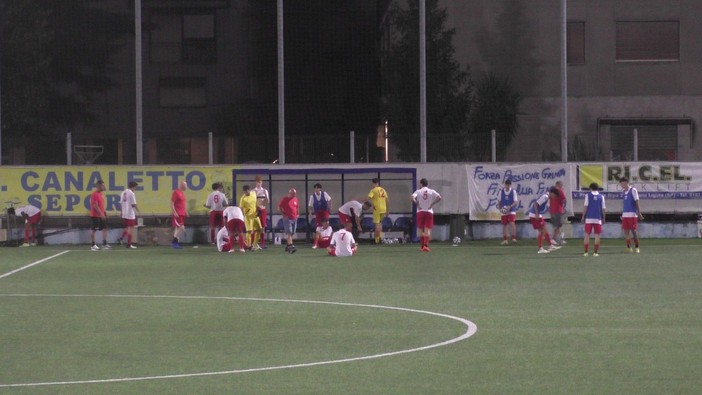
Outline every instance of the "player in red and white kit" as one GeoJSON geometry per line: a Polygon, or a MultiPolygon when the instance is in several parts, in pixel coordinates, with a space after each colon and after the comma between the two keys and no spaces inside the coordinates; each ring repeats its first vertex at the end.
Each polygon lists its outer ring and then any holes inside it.
{"type": "Polygon", "coordinates": [[[233,243],[232,242],[232,237],[230,236],[226,227],[222,227],[218,232],[216,236],[216,245],[219,252],[231,252],[233,243]]]}
{"type": "Polygon", "coordinates": [[[208,195],[207,200],[204,206],[205,207],[211,210],[209,216],[209,221],[210,239],[212,244],[216,244],[215,236],[217,229],[222,228],[224,224],[222,215],[224,208],[228,203],[226,196],[223,192],[224,187],[222,183],[217,182],[212,184],[213,192],[208,195]]]}
{"type": "Polygon", "coordinates": [[[33,205],[27,205],[17,209],[15,213],[16,216],[21,216],[25,221],[24,244],[20,245],[23,247],[36,246],[37,242],[37,233],[36,228],[37,224],[41,221],[41,210],[33,205]],[[30,230],[31,232],[31,240],[30,237],[30,230]]]}
{"type": "Polygon", "coordinates": [[[358,248],[352,233],[343,228],[338,231],[334,233],[331,239],[330,246],[326,248],[330,256],[344,257],[351,256],[356,253],[358,248]]]}
{"type": "Polygon", "coordinates": [[[138,208],[134,191],[137,187],[138,183],[134,181],[130,181],[127,187],[121,194],[120,201],[122,222],[125,228],[118,241],[121,243],[124,237],[127,236],[127,248],[133,249],[137,247],[132,244],[133,230],[136,225],[136,213],[140,214],[138,208]]]}
{"type": "Polygon", "coordinates": [[[351,200],[340,206],[338,210],[338,215],[341,225],[348,231],[356,235],[361,231],[361,224],[360,220],[363,210],[370,210],[372,207],[372,203],[368,202],[361,203],[355,200],[351,200]]]}
{"type": "MultiPolygon", "coordinates": [[[[239,249],[240,252],[245,252],[246,245],[245,244],[245,219],[242,209],[236,206],[227,206],[223,212],[223,217],[229,240],[231,245],[230,252],[233,252],[233,243],[235,239],[238,239],[239,249]]],[[[218,243],[218,249],[219,247],[219,241],[218,243]]]]}
{"type": "Polygon", "coordinates": [[[333,232],[333,227],[329,226],[329,222],[328,218],[323,218],[320,225],[316,229],[314,237],[314,242],[313,249],[320,248],[326,248],[330,246],[331,239],[333,232]]]}
{"type": "Polygon", "coordinates": [[[414,192],[411,196],[411,200],[417,207],[417,228],[421,244],[420,251],[427,252],[431,251],[428,246],[434,222],[433,219],[433,206],[442,200],[442,198],[438,192],[428,187],[428,182],[426,178],[422,178],[420,181],[421,188],[414,192]]]}
{"type": "Polygon", "coordinates": [[[267,208],[270,202],[270,196],[268,190],[263,187],[263,177],[259,175],[255,177],[256,186],[252,189],[256,197],[257,213],[261,224],[262,232],[260,239],[259,244],[262,249],[266,249],[266,233],[268,213],[267,208]]]}

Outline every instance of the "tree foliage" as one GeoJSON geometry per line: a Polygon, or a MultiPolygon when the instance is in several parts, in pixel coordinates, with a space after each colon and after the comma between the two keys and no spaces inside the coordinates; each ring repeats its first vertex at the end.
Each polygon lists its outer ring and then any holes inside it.
{"type": "Polygon", "coordinates": [[[94,99],[94,95],[116,85],[110,78],[111,64],[110,56],[120,44],[119,39],[127,35],[132,26],[129,15],[106,8],[88,0],[54,1],[27,0],[9,0],[0,2],[0,37],[3,135],[17,139],[29,139],[50,134],[56,128],[73,126],[82,122],[89,122],[94,118],[88,109],[94,99]]]}
{"type": "MultiPolygon", "coordinates": [[[[382,103],[385,117],[389,122],[391,142],[399,148],[399,158],[409,161],[419,161],[419,119],[420,115],[419,96],[419,10],[417,1],[409,1],[408,8],[404,8],[395,0],[389,8],[388,14],[392,25],[390,44],[382,59],[383,91],[382,103]]],[[[455,50],[453,44],[455,29],[446,29],[447,14],[445,9],[438,8],[438,0],[426,0],[427,123],[427,140],[431,142],[432,136],[443,135],[453,135],[463,142],[462,136],[466,136],[468,131],[468,119],[473,95],[469,67],[463,68],[455,59],[455,50]]],[[[460,143],[448,144],[432,144],[427,142],[427,157],[431,160],[457,160],[465,156],[465,145],[460,143]]]]}
{"type": "Polygon", "coordinates": [[[518,110],[521,99],[520,95],[514,88],[512,83],[506,78],[502,79],[494,73],[490,72],[480,78],[476,86],[476,99],[472,109],[470,119],[471,131],[469,140],[474,161],[486,161],[491,159],[491,130],[496,130],[496,150],[497,160],[504,160],[507,148],[515,135],[518,127],[518,110]]]}

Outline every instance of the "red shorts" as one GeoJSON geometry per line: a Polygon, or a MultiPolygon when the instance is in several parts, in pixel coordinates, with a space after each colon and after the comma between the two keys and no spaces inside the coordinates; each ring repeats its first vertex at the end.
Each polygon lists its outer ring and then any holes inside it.
{"type": "Polygon", "coordinates": [[[622,219],[622,224],[621,226],[623,230],[637,230],[638,226],[638,218],[636,217],[625,217],[623,218],[622,219]]]}
{"type": "Polygon", "coordinates": [[[338,214],[340,222],[343,225],[352,223],[352,218],[349,216],[343,213],[339,212],[338,214]]]}
{"type": "Polygon", "coordinates": [[[233,220],[229,220],[226,224],[226,227],[227,231],[231,234],[243,234],[244,232],[244,223],[242,220],[238,219],[231,219],[233,220]]]}
{"type": "Polygon", "coordinates": [[[331,238],[332,237],[327,237],[329,238],[320,238],[318,241],[317,246],[320,248],[326,248],[330,246],[331,238]]]}
{"type": "Polygon", "coordinates": [[[535,218],[537,217],[534,217],[530,218],[530,220],[531,224],[534,230],[539,230],[545,227],[545,221],[543,217],[535,218]]]}
{"type": "Polygon", "coordinates": [[[172,218],[172,226],[175,228],[180,227],[184,227],[185,225],[185,216],[183,215],[173,215],[172,218]]]}
{"type": "Polygon", "coordinates": [[[600,224],[596,224],[586,223],[585,226],[585,234],[589,234],[593,232],[594,229],[594,234],[601,234],[602,230],[602,225],[600,224]]]}
{"type": "Polygon", "coordinates": [[[210,214],[209,219],[209,223],[210,227],[214,228],[215,227],[222,227],[223,225],[223,212],[221,211],[211,211],[210,214]]]}
{"type": "Polygon", "coordinates": [[[265,229],[267,226],[267,209],[265,208],[261,208],[259,207],[257,211],[258,216],[260,220],[262,229],[265,229]]]}
{"type": "Polygon", "coordinates": [[[320,225],[324,219],[329,219],[329,211],[327,210],[321,210],[317,213],[315,213],[315,220],[317,225],[320,225]]]}
{"type": "Polygon", "coordinates": [[[505,225],[509,223],[514,223],[516,220],[516,214],[513,213],[509,213],[509,214],[501,216],[501,222],[504,226],[505,225]]]}
{"type": "Polygon", "coordinates": [[[418,211],[416,219],[417,221],[417,229],[432,229],[434,224],[433,217],[433,213],[425,211],[418,211]]]}
{"type": "Polygon", "coordinates": [[[41,218],[41,212],[38,212],[38,213],[30,217],[28,217],[25,223],[28,224],[37,224],[40,222],[41,218]]]}
{"type": "Polygon", "coordinates": [[[130,219],[124,218],[122,219],[124,227],[132,227],[136,226],[136,219],[130,219]]]}

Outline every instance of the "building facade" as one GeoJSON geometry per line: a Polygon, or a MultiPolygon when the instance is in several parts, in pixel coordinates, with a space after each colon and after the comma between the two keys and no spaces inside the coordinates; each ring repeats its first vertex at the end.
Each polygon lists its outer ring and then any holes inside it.
{"type": "MultiPolygon", "coordinates": [[[[667,160],[702,161],[702,144],[696,136],[696,126],[702,118],[702,47],[698,44],[702,29],[698,19],[702,14],[702,2],[691,0],[611,0],[607,1],[567,0],[567,44],[568,128],[570,160],[667,160]]],[[[561,158],[561,15],[560,0],[440,0],[439,5],[448,11],[450,25],[455,29],[456,56],[461,63],[470,65],[473,76],[492,71],[511,80],[523,98],[517,136],[508,149],[507,161],[537,161],[561,158]]]]}

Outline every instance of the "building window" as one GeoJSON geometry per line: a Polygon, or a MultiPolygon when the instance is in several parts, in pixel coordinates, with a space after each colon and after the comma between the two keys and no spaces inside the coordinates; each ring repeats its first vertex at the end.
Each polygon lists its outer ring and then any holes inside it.
{"type": "Polygon", "coordinates": [[[191,107],[204,107],[207,105],[205,84],[205,78],[164,78],[159,80],[159,105],[162,107],[178,108],[191,107]]]}
{"type": "Polygon", "coordinates": [[[670,61],[678,61],[680,58],[679,25],[678,21],[621,21],[616,23],[616,61],[621,62],[670,61]]]}
{"type": "Polygon", "coordinates": [[[640,161],[674,161],[678,159],[677,150],[678,144],[677,125],[632,125],[628,126],[620,125],[617,126],[613,125],[610,129],[610,160],[617,161],[631,161],[635,158],[640,161]],[[634,130],[637,130],[636,147],[635,146],[634,130]],[[638,155],[633,155],[636,148],[638,155]]]}
{"type": "Polygon", "coordinates": [[[581,65],[585,64],[585,22],[567,22],[567,63],[570,65],[581,65]]]}
{"type": "Polygon", "coordinates": [[[199,14],[179,14],[154,12],[150,17],[151,26],[150,41],[150,58],[152,63],[170,63],[209,64],[216,63],[217,58],[215,26],[215,16],[214,12],[199,14]]]}

